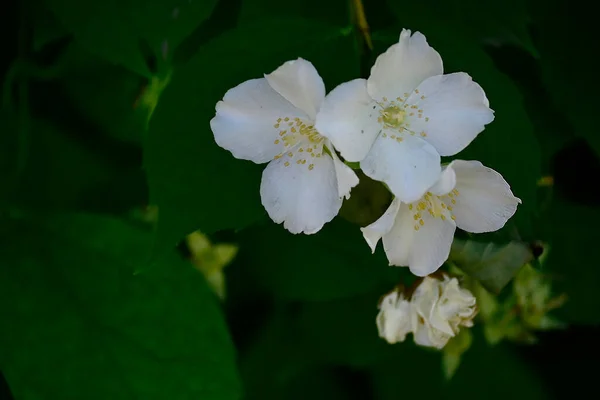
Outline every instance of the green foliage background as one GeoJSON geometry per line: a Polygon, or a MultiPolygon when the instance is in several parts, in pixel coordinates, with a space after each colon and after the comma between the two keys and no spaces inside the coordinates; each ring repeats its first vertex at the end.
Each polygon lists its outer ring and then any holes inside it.
{"type": "Polygon", "coordinates": [[[381,248],[372,256],[357,227],[373,220],[386,208],[389,198],[365,179],[336,219],[315,236],[293,236],[270,221],[260,203],[258,191],[262,167],[236,159],[215,144],[209,126],[216,103],[230,87],[273,70],[285,61],[302,56],[314,63],[330,91],[338,84],[368,74],[375,57],[396,41],[402,28],[421,31],[442,56],[446,72],[466,71],[484,88],[497,118],[459,157],[479,160],[501,173],[524,203],[503,231],[474,238],[479,241],[549,243],[550,254],[542,269],[555,279],[556,292],[566,292],[570,300],[559,312],[560,319],[575,326],[600,324],[599,270],[595,253],[600,214],[598,184],[600,137],[595,123],[598,83],[591,15],[567,16],[582,1],[364,0],[374,48],[370,51],[355,25],[349,0],[89,0],[25,0],[9,2],[0,17],[5,43],[1,64],[3,101],[0,116],[0,342],[0,368],[15,399],[312,399],[487,398],[544,399],[556,393],[515,345],[488,346],[477,328],[473,345],[452,381],[443,381],[439,353],[405,344],[390,346],[378,338],[374,322],[378,297],[399,282],[411,283],[407,270],[388,267],[381,248]],[[241,252],[226,270],[228,298],[221,304],[187,258],[182,239],[196,229],[215,240],[238,244],[241,252]],[[158,205],[159,216],[155,227],[138,216],[147,205],[158,205]],[[553,187],[537,185],[543,176],[554,176],[553,187]]]}

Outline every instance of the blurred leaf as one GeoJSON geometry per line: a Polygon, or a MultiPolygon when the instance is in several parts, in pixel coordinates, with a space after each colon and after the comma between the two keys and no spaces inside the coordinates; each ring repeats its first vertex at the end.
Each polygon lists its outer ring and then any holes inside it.
{"type": "Polygon", "coordinates": [[[76,44],[69,46],[68,53],[63,57],[67,66],[60,82],[66,93],[71,100],[77,112],[81,114],[104,133],[118,140],[129,143],[141,145],[148,115],[146,109],[141,109],[137,101],[143,89],[143,79],[134,73],[120,66],[109,63],[92,55],[82,47],[76,44]]]}
{"type": "Polygon", "coordinates": [[[389,2],[400,23],[394,32],[373,33],[374,41],[384,37],[388,40],[379,40],[380,51],[397,41],[402,27],[420,31],[425,35],[430,45],[440,53],[446,73],[462,71],[468,73],[484,90],[495,113],[495,119],[465,150],[453,157],[466,160],[477,160],[501,173],[510,185],[515,195],[523,200],[516,214],[507,225],[508,230],[514,224],[518,228],[520,236],[527,240],[532,239],[531,221],[536,209],[537,202],[536,183],[541,176],[541,161],[540,150],[520,92],[513,82],[496,68],[491,58],[484,52],[483,48],[464,31],[464,26],[451,23],[420,2],[389,2]]]}
{"type": "Polygon", "coordinates": [[[317,400],[346,400],[360,398],[353,391],[353,385],[349,385],[347,380],[341,374],[337,374],[335,370],[331,368],[322,367],[320,368],[314,368],[297,376],[286,386],[283,398],[287,400],[304,400],[308,399],[317,400]]]}
{"type": "Polygon", "coordinates": [[[597,266],[597,259],[595,250],[598,246],[598,228],[600,224],[600,209],[577,204],[554,195],[548,217],[547,223],[554,228],[549,230],[552,246],[548,254],[547,260],[541,272],[549,274],[552,279],[554,293],[566,293],[567,301],[562,307],[555,311],[560,320],[573,324],[600,324],[600,299],[596,292],[600,279],[600,271],[597,266]]]}
{"type": "Polygon", "coordinates": [[[317,18],[324,21],[342,26],[350,23],[349,16],[349,4],[348,0],[330,0],[326,1],[316,0],[306,0],[295,2],[291,2],[276,0],[241,0],[241,6],[239,20],[244,23],[274,17],[288,17],[291,15],[298,17],[309,18],[317,18]]]}
{"type": "Polygon", "coordinates": [[[216,301],[200,274],[175,254],[170,254],[150,268],[144,268],[151,247],[152,235],[116,220],[79,214],[42,219],[19,216],[0,223],[0,287],[2,319],[10,329],[1,329],[0,366],[16,398],[23,399],[58,398],[121,399],[141,398],[150,399],[240,399],[240,389],[235,370],[234,350],[216,301]]]}
{"type": "Polygon", "coordinates": [[[43,210],[48,209],[75,210],[122,211],[137,201],[143,201],[144,187],[139,182],[144,176],[135,174],[137,169],[135,165],[121,165],[114,161],[121,156],[118,148],[102,148],[99,143],[86,141],[91,137],[79,137],[73,132],[62,131],[52,123],[39,119],[31,120],[30,137],[27,144],[24,165],[13,200],[18,206],[43,210]],[[127,182],[127,187],[123,186],[121,182],[127,182]]]}
{"type": "Polygon", "coordinates": [[[329,367],[331,365],[326,358],[322,357],[322,352],[328,353],[328,349],[317,347],[322,341],[313,341],[314,337],[305,335],[307,330],[303,328],[302,310],[298,316],[295,307],[281,307],[271,318],[251,344],[248,351],[241,355],[241,369],[247,400],[315,399],[334,400],[365,399],[353,393],[356,386],[348,383],[344,376],[334,369],[329,367]]]}
{"type": "Polygon", "coordinates": [[[424,0],[421,4],[426,5],[431,10],[435,10],[436,16],[442,17],[463,29],[476,39],[494,45],[510,44],[521,48],[538,58],[538,54],[529,32],[529,26],[532,21],[527,8],[527,3],[519,0],[488,1],[474,0],[457,0],[450,2],[435,0],[424,0]]]}
{"type": "MultiPolygon", "coordinates": [[[[598,155],[600,155],[600,137],[598,133],[596,95],[600,89],[600,81],[597,77],[597,72],[600,67],[600,61],[590,49],[596,48],[596,18],[593,13],[583,12],[573,14],[572,10],[585,10],[588,4],[580,0],[554,0],[546,1],[530,0],[532,4],[531,9],[534,13],[536,31],[538,39],[537,44],[541,55],[540,62],[542,79],[552,99],[559,111],[565,114],[578,136],[586,139],[598,155]],[[560,32],[569,32],[568,36],[557,32],[557,27],[560,27],[560,32]]],[[[566,131],[562,134],[568,137],[572,132],[566,131]]]]}
{"type": "Polygon", "coordinates": [[[360,170],[354,170],[359,178],[359,184],[355,187],[352,190],[350,199],[345,200],[340,211],[339,216],[362,227],[367,226],[374,222],[381,217],[389,206],[392,200],[392,195],[385,185],[368,177],[360,170]]]}
{"type": "Polygon", "coordinates": [[[163,92],[150,124],[149,139],[146,144],[145,159],[152,199],[160,208],[158,227],[158,250],[172,247],[187,234],[198,229],[207,234],[224,229],[245,227],[266,215],[259,198],[260,175],[262,168],[248,161],[236,160],[229,152],[216,146],[209,122],[215,113],[215,106],[227,90],[248,79],[261,77],[288,60],[302,57],[313,62],[326,82],[348,79],[357,75],[358,66],[351,49],[352,42],[339,28],[314,21],[295,19],[279,19],[237,28],[220,36],[201,48],[194,58],[173,74],[172,81],[163,92]],[[331,62],[331,55],[339,53],[336,64],[331,62]]]}
{"type": "Polygon", "coordinates": [[[453,242],[449,258],[449,261],[455,264],[463,271],[480,282],[486,289],[494,293],[499,293],[506,284],[508,284],[522,266],[534,259],[530,246],[525,243],[515,241],[500,245],[493,243],[482,243],[470,240],[463,240],[456,238],[453,242]]]}
{"type": "Polygon", "coordinates": [[[257,281],[275,295],[282,298],[298,300],[319,301],[351,296],[368,292],[378,288],[384,289],[397,283],[402,269],[389,266],[383,254],[379,252],[374,256],[365,242],[358,227],[340,219],[336,219],[324,227],[317,235],[292,235],[281,227],[271,223],[263,227],[249,228],[240,233],[240,244],[245,262],[255,275],[257,281]]]}
{"type": "Polygon", "coordinates": [[[218,0],[185,1],[179,0],[158,0],[154,1],[136,0],[119,1],[115,0],[93,0],[84,2],[75,0],[46,0],[48,6],[69,31],[73,33],[77,40],[90,51],[111,62],[122,65],[137,73],[149,77],[150,71],[140,46],[140,42],[150,47],[154,56],[159,57],[169,54],[201,23],[209,16],[218,0]]]}
{"type": "MultiPolygon", "coordinates": [[[[303,347],[305,355],[316,361],[333,365],[342,365],[361,368],[389,359],[394,359],[405,344],[390,345],[384,340],[379,337],[375,321],[379,299],[385,293],[382,289],[364,295],[324,302],[304,304],[299,311],[293,329],[302,340],[298,345],[303,347]]],[[[413,341],[410,335],[406,342],[413,341]]]]}
{"type": "Polygon", "coordinates": [[[68,34],[64,27],[52,12],[47,9],[44,5],[36,4],[36,7],[31,10],[32,14],[31,17],[33,21],[32,47],[35,52],[42,50],[47,45],[62,37],[67,36],[68,34]]]}
{"type": "Polygon", "coordinates": [[[278,400],[287,398],[284,394],[285,386],[298,374],[312,366],[313,362],[308,354],[302,352],[303,348],[298,345],[300,338],[298,334],[292,327],[293,319],[283,310],[275,313],[251,343],[248,350],[241,355],[240,366],[240,371],[244,385],[245,399],[250,400],[278,400]]]}
{"type": "Polygon", "coordinates": [[[17,177],[18,163],[18,131],[18,120],[16,114],[6,109],[0,109],[0,215],[8,205],[11,197],[15,189],[15,185],[17,177]]]}
{"type": "Polygon", "coordinates": [[[529,400],[549,398],[549,393],[544,392],[542,383],[532,368],[519,359],[509,346],[501,346],[489,347],[479,335],[475,334],[472,347],[463,356],[461,366],[449,382],[444,383],[440,366],[440,353],[408,344],[401,344],[402,348],[395,359],[372,368],[372,378],[377,400],[396,400],[400,398],[436,398],[473,400],[482,398],[503,400],[507,398],[529,400]]]}
{"type": "Polygon", "coordinates": [[[463,354],[470,348],[473,339],[472,334],[470,329],[462,329],[457,336],[451,338],[447,344],[443,349],[442,354],[442,368],[444,376],[448,381],[453,377],[460,365],[463,354]]]}

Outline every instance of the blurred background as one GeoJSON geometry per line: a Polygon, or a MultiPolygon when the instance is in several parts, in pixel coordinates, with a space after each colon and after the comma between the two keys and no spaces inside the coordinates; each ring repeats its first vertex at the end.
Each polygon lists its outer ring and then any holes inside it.
{"type": "MultiPolygon", "coordinates": [[[[478,399],[562,399],[594,392],[600,328],[600,273],[596,252],[600,221],[600,135],[596,121],[600,86],[595,13],[582,0],[422,0],[418,2],[394,0],[152,0],[8,0],[0,13],[3,49],[0,61],[3,100],[0,118],[0,360],[2,399],[322,399],[402,399],[408,397],[478,399]],[[502,231],[473,237],[461,233],[457,239],[504,246],[514,242],[528,251],[527,263],[546,281],[533,289],[566,301],[538,312],[561,323],[547,330],[522,318],[523,310],[512,303],[513,282],[494,295],[512,326],[476,319],[471,345],[459,352],[460,362],[450,375],[443,366],[443,352],[414,346],[411,338],[392,346],[378,337],[375,321],[378,299],[397,284],[415,281],[405,269],[389,268],[381,248],[372,256],[357,228],[378,219],[391,200],[383,186],[364,178],[336,219],[315,236],[293,236],[269,220],[260,203],[258,188],[262,166],[235,159],[215,145],[208,122],[214,115],[214,105],[230,87],[272,71],[287,60],[303,57],[314,63],[329,89],[352,78],[367,77],[376,57],[397,41],[402,28],[422,32],[444,60],[445,72],[467,71],[485,90],[497,118],[458,158],[479,160],[501,173],[524,203],[502,231]]],[[[506,264],[512,276],[520,265],[503,252],[492,260],[481,254],[448,260],[468,273],[475,257],[479,267],[506,264]]]]}

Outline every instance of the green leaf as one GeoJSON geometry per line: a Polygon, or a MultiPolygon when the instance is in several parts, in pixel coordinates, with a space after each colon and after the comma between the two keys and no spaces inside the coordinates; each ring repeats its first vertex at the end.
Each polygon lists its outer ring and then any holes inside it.
{"type": "Polygon", "coordinates": [[[63,61],[66,65],[59,81],[63,89],[78,113],[82,115],[92,124],[109,136],[124,142],[140,145],[144,134],[149,111],[141,106],[139,99],[144,87],[144,79],[120,66],[109,63],[92,55],[76,43],[71,45],[63,57],[63,61]]]}
{"type": "Polygon", "coordinates": [[[513,241],[506,244],[482,243],[470,240],[455,239],[453,243],[448,261],[457,265],[461,270],[477,280],[489,291],[495,293],[499,293],[506,284],[508,284],[522,266],[531,261],[534,257],[531,249],[529,245],[525,243],[513,241]]]}
{"type": "Polygon", "coordinates": [[[295,2],[291,2],[275,0],[242,0],[240,10],[239,21],[245,23],[266,18],[279,17],[287,17],[291,15],[306,18],[315,18],[342,26],[350,23],[349,16],[349,6],[350,2],[347,0],[329,0],[324,2],[320,0],[306,0],[295,2]]]}
{"type": "Polygon", "coordinates": [[[510,346],[499,345],[490,348],[480,335],[474,332],[475,336],[472,347],[464,355],[460,366],[448,384],[443,383],[440,352],[416,346],[411,343],[405,343],[397,345],[400,349],[396,358],[380,364],[372,369],[372,380],[377,399],[388,400],[403,398],[426,398],[495,399],[502,400],[507,398],[528,400],[549,398],[549,394],[543,388],[542,382],[533,369],[521,360],[510,346]]]}
{"type": "Polygon", "coordinates": [[[78,132],[62,130],[49,121],[39,119],[31,120],[30,137],[24,151],[23,158],[25,162],[11,200],[17,206],[42,210],[53,209],[87,211],[91,210],[100,211],[122,212],[144,201],[146,190],[140,168],[132,161],[128,150],[117,147],[103,147],[102,143],[89,141],[94,138],[91,132],[86,132],[86,136],[77,136],[78,132]]]}
{"type": "Polygon", "coordinates": [[[0,109],[0,202],[0,213],[5,210],[9,203],[14,192],[17,179],[19,150],[18,139],[18,120],[16,114],[6,109],[0,109]]]}
{"type": "Polygon", "coordinates": [[[218,0],[187,1],[175,0],[159,0],[155,1],[137,0],[118,1],[114,0],[95,0],[83,2],[75,0],[46,0],[48,6],[65,26],[85,48],[111,62],[122,65],[142,75],[149,77],[150,71],[139,43],[149,46],[154,56],[168,58],[181,42],[201,23],[209,17],[218,0]]]}
{"type": "Polygon", "coordinates": [[[437,17],[442,17],[447,21],[452,21],[452,25],[459,26],[476,39],[492,45],[511,44],[522,48],[538,58],[538,52],[529,33],[528,28],[532,20],[529,14],[526,2],[518,0],[489,1],[469,0],[457,0],[450,2],[434,0],[424,0],[423,3],[431,10],[435,10],[437,17]]]}
{"type": "Polygon", "coordinates": [[[305,355],[316,361],[333,365],[345,365],[360,368],[375,364],[388,359],[394,359],[398,353],[398,346],[392,346],[379,337],[376,322],[380,297],[394,288],[391,284],[385,289],[379,289],[363,295],[317,303],[307,303],[303,305],[297,315],[293,330],[303,339],[298,343],[303,347],[305,355]]]}
{"type": "Polygon", "coordinates": [[[597,311],[600,307],[600,299],[597,293],[600,277],[595,250],[598,246],[598,228],[600,224],[600,209],[578,204],[555,195],[552,201],[550,210],[546,215],[551,244],[546,261],[543,265],[542,272],[548,274],[552,280],[553,292],[557,294],[565,293],[567,297],[566,303],[556,311],[556,315],[560,320],[573,324],[600,324],[600,315],[597,311]]]}
{"type": "Polygon", "coordinates": [[[262,77],[286,61],[300,57],[311,60],[326,82],[331,83],[358,76],[358,64],[353,55],[351,38],[343,35],[340,28],[313,21],[298,19],[279,19],[240,27],[218,37],[201,48],[194,58],[173,74],[172,80],[163,92],[150,124],[149,138],[145,147],[145,164],[147,169],[152,201],[160,207],[158,226],[158,249],[172,247],[187,234],[197,229],[209,234],[218,230],[248,226],[266,215],[259,198],[260,177],[262,168],[248,161],[235,160],[230,153],[216,145],[209,123],[215,112],[215,105],[229,89],[249,79],[262,77]],[[331,62],[331,54],[341,54],[336,63],[331,62]]]}
{"type": "Polygon", "coordinates": [[[398,282],[403,269],[389,266],[382,251],[373,256],[358,227],[339,218],[324,227],[317,235],[292,235],[281,227],[269,222],[266,226],[246,229],[240,235],[241,254],[247,266],[256,277],[256,281],[277,297],[296,300],[321,301],[367,293],[375,289],[385,290],[398,282]]]}
{"type": "Polygon", "coordinates": [[[260,330],[258,334],[250,343],[248,349],[240,356],[240,371],[244,385],[245,399],[252,400],[276,400],[288,398],[284,394],[285,386],[299,374],[312,366],[312,360],[303,351],[303,347],[297,345],[300,339],[299,334],[293,328],[293,319],[289,314],[280,311],[271,316],[267,322],[260,330]]]}
{"type": "Polygon", "coordinates": [[[145,268],[152,242],[152,234],[131,227],[117,220],[81,214],[71,214],[44,218],[20,215],[0,223],[0,310],[4,323],[11,328],[0,330],[0,366],[15,397],[21,399],[110,399],[187,399],[192,398],[234,400],[241,397],[235,366],[234,350],[216,300],[200,274],[175,254],[170,253],[151,268],[145,268]]]}
{"type": "MultiPolygon", "coordinates": [[[[560,134],[568,137],[574,129],[575,135],[586,139],[600,157],[600,136],[598,132],[596,95],[600,90],[600,82],[595,77],[600,66],[600,60],[590,52],[597,44],[595,37],[596,29],[596,19],[593,13],[582,12],[575,18],[564,18],[574,9],[584,10],[587,4],[580,0],[552,0],[548,1],[532,1],[532,12],[536,12],[534,16],[539,48],[541,56],[539,61],[541,76],[550,97],[560,112],[564,113],[571,125],[560,134]],[[570,34],[566,35],[557,34],[557,27],[570,34]]],[[[547,117],[551,122],[554,116],[547,117]]]]}
{"type": "MultiPolygon", "coordinates": [[[[541,175],[541,159],[539,145],[534,134],[533,128],[523,103],[522,95],[514,83],[496,68],[492,60],[478,43],[465,33],[462,26],[453,25],[420,3],[411,2],[405,3],[389,2],[400,23],[395,33],[386,35],[394,41],[386,40],[384,45],[388,46],[397,41],[402,27],[420,31],[425,35],[430,45],[439,52],[444,63],[445,73],[462,71],[468,73],[484,90],[495,113],[495,119],[465,150],[453,157],[466,160],[479,160],[485,165],[496,170],[506,179],[514,193],[522,202],[516,214],[507,225],[508,230],[516,225],[522,238],[531,239],[532,231],[531,220],[535,212],[537,202],[536,183],[541,175]]],[[[385,35],[373,33],[374,40],[385,35]]]]}

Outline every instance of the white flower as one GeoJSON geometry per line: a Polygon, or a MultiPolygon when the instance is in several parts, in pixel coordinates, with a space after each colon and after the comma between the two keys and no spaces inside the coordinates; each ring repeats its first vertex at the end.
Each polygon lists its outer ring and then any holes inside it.
{"type": "Polygon", "coordinates": [[[425,276],[434,272],[447,260],[456,227],[472,233],[479,233],[495,231],[503,227],[508,219],[513,216],[520,201],[512,192],[509,185],[500,174],[476,161],[454,160],[444,169],[438,180],[426,193],[422,198],[410,203],[403,203],[396,197],[383,215],[371,225],[361,229],[368,244],[374,252],[379,239],[383,238],[383,245],[390,265],[409,267],[412,273],[418,276],[425,276]]]}
{"type": "Polygon", "coordinates": [[[437,179],[440,173],[440,156],[451,156],[464,149],[494,118],[484,91],[465,73],[456,73],[444,75],[441,57],[427,42],[424,36],[418,32],[411,36],[411,31],[403,29],[398,43],[379,56],[368,80],[358,79],[342,84],[329,93],[316,119],[316,127],[321,134],[329,138],[347,162],[358,162],[366,175],[376,180],[383,181],[402,202],[413,202],[420,198],[437,179]]]}
{"type": "Polygon", "coordinates": [[[461,326],[468,327],[473,326],[473,319],[477,313],[476,300],[471,292],[460,287],[457,279],[444,276],[442,281],[432,277],[425,277],[413,294],[411,299],[412,313],[412,324],[415,343],[422,346],[433,347],[440,349],[444,347],[450,339],[458,334],[461,326]]]}
{"type": "Polygon", "coordinates": [[[376,318],[376,323],[380,337],[385,339],[388,343],[392,344],[404,341],[408,333],[412,332],[412,318],[411,313],[412,311],[410,303],[400,291],[394,290],[386,295],[382,300],[379,306],[379,313],[376,318]]]}
{"type": "Polygon", "coordinates": [[[317,232],[337,215],[344,197],[348,198],[351,188],[358,184],[358,179],[354,172],[339,159],[328,140],[319,134],[314,127],[315,117],[325,97],[324,83],[312,63],[302,59],[287,62],[263,78],[249,80],[229,90],[216,106],[216,115],[210,123],[217,144],[229,151],[237,158],[260,163],[269,163],[263,172],[260,190],[262,203],[273,221],[283,224],[290,232],[311,234],[317,232]]]}

